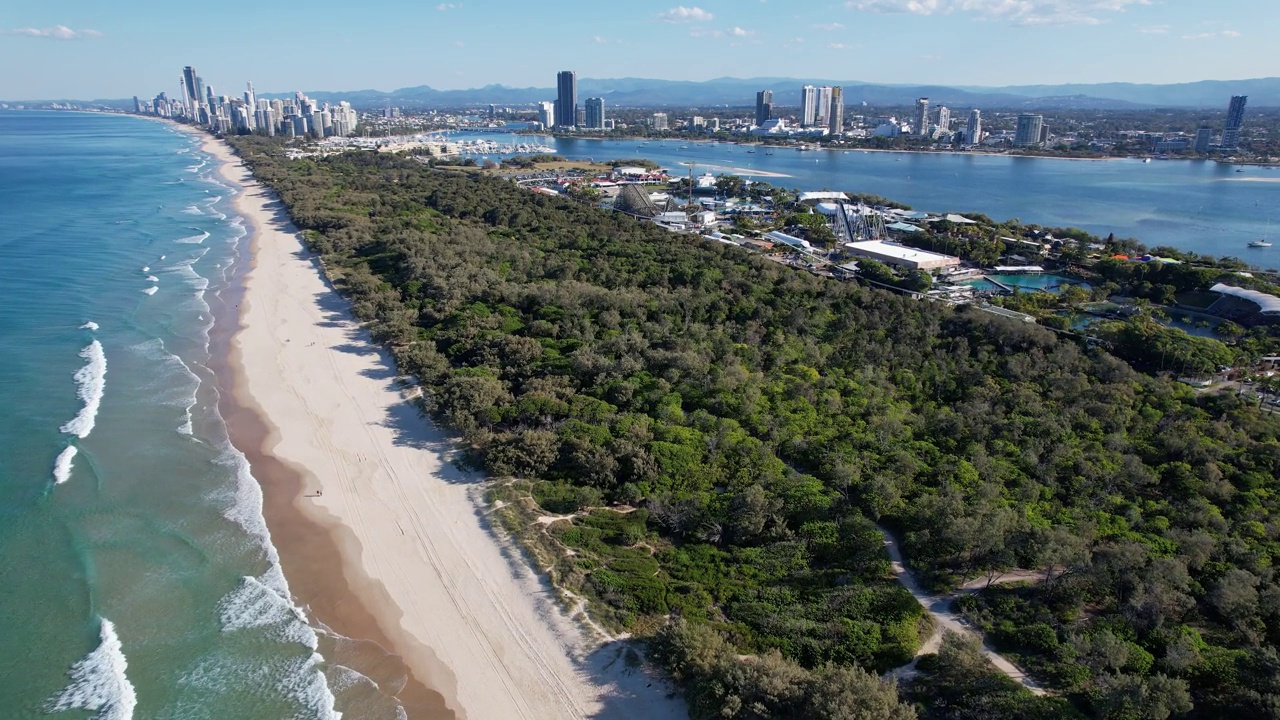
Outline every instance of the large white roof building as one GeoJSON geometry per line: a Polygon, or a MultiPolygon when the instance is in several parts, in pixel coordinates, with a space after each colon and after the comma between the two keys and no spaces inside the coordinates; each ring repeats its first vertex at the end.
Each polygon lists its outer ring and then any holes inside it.
{"type": "Polygon", "coordinates": [[[1280,297],[1254,290],[1218,283],[1211,287],[1211,291],[1235,297],[1249,301],[1259,306],[1261,315],[1274,317],[1280,315],[1280,297]]]}
{"type": "Polygon", "coordinates": [[[891,265],[908,269],[929,271],[958,266],[961,262],[958,257],[950,256],[877,240],[848,243],[845,245],[854,255],[873,259],[891,265]]]}

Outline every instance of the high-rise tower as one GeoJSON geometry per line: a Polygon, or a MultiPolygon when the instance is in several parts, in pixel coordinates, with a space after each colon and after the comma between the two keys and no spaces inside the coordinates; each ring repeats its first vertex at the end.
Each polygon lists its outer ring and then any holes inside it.
{"type": "Polygon", "coordinates": [[[1221,143],[1222,149],[1234,149],[1238,147],[1240,130],[1243,125],[1247,96],[1233,96],[1230,102],[1221,143]]]}
{"type": "Polygon", "coordinates": [[[973,109],[970,114],[966,131],[966,143],[970,145],[976,145],[981,142],[982,134],[982,124],[981,111],[978,109],[973,109]]]}
{"type": "Polygon", "coordinates": [[[815,116],[815,125],[825,126],[829,125],[832,93],[832,89],[829,85],[818,88],[817,99],[817,110],[815,116]]]}
{"type": "Polygon", "coordinates": [[[811,127],[815,122],[817,114],[817,87],[810,85],[806,85],[802,87],[801,108],[801,125],[804,127],[811,127]]]}
{"type": "Polygon", "coordinates": [[[929,98],[919,98],[916,102],[916,113],[914,129],[916,135],[923,137],[928,134],[929,116],[929,98]]]}
{"type": "Polygon", "coordinates": [[[1043,116],[1035,114],[1022,114],[1018,116],[1014,142],[1014,147],[1032,147],[1040,144],[1043,128],[1043,116]]]}
{"type": "Polygon", "coordinates": [[[604,129],[605,125],[605,112],[604,99],[597,97],[595,98],[587,98],[585,102],[585,126],[590,129],[604,129]]]}
{"type": "Polygon", "coordinates": [[[202,84],[193,66],[186,66],[183,70],[183,75],[182,77],[185,88],[185,93],[184,102],[188,105],[189,115],[196,116],[196,108],[203,103],[203,91],[202,84]]]}
{"type": "Polygon", "coordinates": [[[572,71],[560,71],[557,76],[557,96],[555,110],[555,125],[559,127],[573,127],[577,125],[577,100],[576,73],[572,71]]]}
{"type": "Polygon", "coordinates": [[[831,135],[842,135],[844,131],[844,109],[843,86],[835,86],[830,89],[830,95],[828,121],[828,130],[831,135]]]}
{"type": "Polygon", "coordinates": [[[773,101],[773,94],[771,90],[763,90],[757,92],[756,101],[756,108],[755,123],[757,126],[762,125],[772,117],[773,101]]]}

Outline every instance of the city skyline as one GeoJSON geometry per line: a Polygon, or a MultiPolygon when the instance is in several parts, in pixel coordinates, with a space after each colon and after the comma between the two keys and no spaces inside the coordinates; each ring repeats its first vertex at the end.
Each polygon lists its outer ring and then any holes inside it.
{"type": "Polygon", "coordinates": [[[299,87],[315,90],[391,89],[427,85],[441,89],[472,88],[494,83],[517,87],[540,86],[558,69],[590,57],[592,77],[650,76],[681,80],[811,74],[890,84],[921,83],[995,87],[1013,84],[1117,81],[1162,83],[1275,75],[1266,38],[1280,28],[1280,9],[1265,0],[1239,0],[1228,15],[1211,6],[1175,0],[1158,4],[1137,0],[1033,0],[1012,4],[984,0],[956,1],[854,0],[840,4],[733,3],[729,0],[612,8],[604,17],[585,2],[569,0],[555,13],[517,2],[410,4],[396,1],[360,12],[319,0],[304,13],[273,5],[254,8],[251,22],[235,15],[148,0],[110,9],[85,0],[57,0],[12,10],[0,28],[0,62],[40,70],[0,78],[0,97],[10,100],[128,98],[136,86],[175,87],[177,82],[165,68],[190,62],[218,63],[225,74],[206,79],[216,87],[232,87],[234,78],[252,76],[264,93],[299,87]],[[283,33],[306,38],[319,62],[260,63],[260,48],[275,44],[283,33]],[[551,52],[530,54],[491,29],[495,17],[530,33],[557,37],[551,52]],[[906,41],[932,49],[891,63],[879,61],[906,41]],[[1090,46],[1087,56],[1053,63],[1054,47],[1090,46]],[[174,25],[201,28],[195,35],[165,32],[174,25]],[[644,50],[644,68],[636,68],[635,52],[644,50]],[[1046,61],[1028,64],[1021,59],[1039,55],[1046,61]]]}
{"type": "MultiPolygon", "coordinates": [[[[1014,148],[1044,148],[1055,138],[1042,114],[1019,113],[1014,134],[1002,133],[984,139],[980,108],[972,108],[965,128],[953,134],[951,108],[941,103],[931,110],[929,97],[917,98],[910,123],[892,116],[879,116],[871,123],[866,116],[856,116],[861,125],[849,133],[844,121],[844,94],[842,86],[816,86],[802,85],[798,117],[773,117],[773,89],[756,90],[754,124],[730,117],[730,131],[759,136],[867,138],[912,135],[925,141],[969,146],[1005,144],[1014,148]]],[[[170,99],[164,91],[144,103],[137,95],[132,97],[134,112],[181,119],[208,127],[214,133],[308,136],[317,139],[352,136],[359,125],[359,112],[346,100],[333,104],[313,100],[299,90],[291,100],[257,98],[252,81],[246,81],[243,98],[217,94],[192,65],[181,71],[179,99],[170,99]]],[[[556,100],[537,102],[537,122],[545,129],[557,128],[603,130],[628,127],[607,119],[605,98],[587,97],[584,110],[579,112],[576,70],[561,70],[556,75],[556,100]]],[[[1196,153],[1237,150],[1244,125],[1248,96],[1231,96],[1219,142],[1214,145],[1211,125],[1201,125],[1193,137],[1184,133],[1143,135],[1154,153],[1183,152],[1194,147],[1196,153]]],[[[676,120],[676,128],[700,133],[721,131],[721,119],[694,115],[676,120]]],[[[645,124],[654,131],[669,130],[668,113],[655,112],[645,124]]],[[[384,119],[397,117],[400,109],[388,106],[382,109],[384,119]]],[[[493,120],[500,113],[497,105],[489,104],[488,117],[493,120]]]]}

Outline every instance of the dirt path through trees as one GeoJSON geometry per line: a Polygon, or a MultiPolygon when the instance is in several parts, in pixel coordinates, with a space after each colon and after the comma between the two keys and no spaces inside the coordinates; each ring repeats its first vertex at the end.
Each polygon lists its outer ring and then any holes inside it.
{"type": "MultiPolygon", "coordinates": [[[[890,557],[892,570],[896,578],[931,615],[935,623],[935,630],[932,636],[923,644],[912,662],[888,673],[885,677],[902,680],[913,676],[916,671],[916,663],[920,656],[937,652],[946,631],[977,638],[982,644],[982,652],[999,671],[1022,685],[1035,694],[1043,696],[1047,692],[1033,681],[1018,667],[994,651],[986,642],[982,634],[974,629],[959,615],[951,609],[956,595],[933,595],[922,588],[911,571],[906,568],[903,555],[897,539],[892,533],[882,526],[877,526],[883,536],[886,549],[890,557]]],[[[967,584],[962,592],[970,589],[967,584]]],[[[983,578],[980,587],[987,582],[983,578]]]]}

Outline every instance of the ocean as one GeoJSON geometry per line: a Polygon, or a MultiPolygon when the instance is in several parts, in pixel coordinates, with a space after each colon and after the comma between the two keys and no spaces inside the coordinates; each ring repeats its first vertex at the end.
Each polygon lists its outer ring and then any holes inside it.
{"type": "Polygon", "coordinates": [[[358,683],[351,672],[321,658],[317,633],[292,603],[261,513],[261,495],[245,458],[229,444],[210,361],[210,332],[222,300],[234,299],[237,276],[247,251],[246,228],[231,206],[232,189],[217,180],[194,138],[162,123],[127,117],[64,113],[0,111],[0,457],[0,715],[6,718],[235,718],[240,719],[341,718],[342,690],[358,683]]]}

